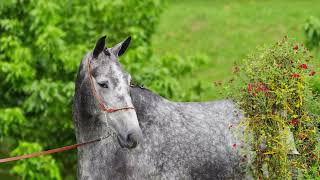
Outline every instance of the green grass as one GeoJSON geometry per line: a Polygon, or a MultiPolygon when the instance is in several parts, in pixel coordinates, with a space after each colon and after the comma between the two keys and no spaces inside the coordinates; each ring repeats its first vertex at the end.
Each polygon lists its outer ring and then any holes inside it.
{"type": "Polygon", "coordinates": [[[270,0],[266,1],[254,0],[239,0],[229,1],[199,0],[197,1],[189,0],[171,1],[161,17],[158,29],[152,40],[152,45],[155,55],[161,56],[166,53],[174,53],[182,55],[192,55],[198,52],[207,54],[210,58],[210,63],[204,67],[199,67],[198,71],[180,80],[182,88],[190,88],[190,81],[201,80],[209,87],[200,100],[218,99],[222,97],[214,86],[212,82],[218,80],[228,80],[232,75],[232,67],[234,62],[239,62],[249,54],[253,52],[257,46],[273,43],[281,39],[286,35],[300,42],[304,42],[303,25],[306,19],[311,15],[320,17],[319,0],[270,0]]]}

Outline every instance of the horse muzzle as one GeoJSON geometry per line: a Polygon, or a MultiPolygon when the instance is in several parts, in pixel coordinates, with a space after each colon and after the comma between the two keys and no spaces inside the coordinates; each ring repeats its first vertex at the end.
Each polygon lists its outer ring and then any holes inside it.
{"type": "Polygon", "coordinates": [[[133,149],[133,148],[137,147],[137,146],[140,142],[142,138],[142,135],[139,133],[129,133],[126,138],[125,140],[118,135],[117,138],[120,146],[123,148],[133,149]]]}

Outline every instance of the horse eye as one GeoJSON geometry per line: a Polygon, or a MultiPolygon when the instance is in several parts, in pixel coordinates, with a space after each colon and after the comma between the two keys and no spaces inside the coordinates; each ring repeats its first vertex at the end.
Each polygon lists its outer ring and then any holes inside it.
{"type": "Polygon", "coordinates": [[[108,88],[108,82],[100,82],[98,83],[100,87],[104,88],[108,88]]]}

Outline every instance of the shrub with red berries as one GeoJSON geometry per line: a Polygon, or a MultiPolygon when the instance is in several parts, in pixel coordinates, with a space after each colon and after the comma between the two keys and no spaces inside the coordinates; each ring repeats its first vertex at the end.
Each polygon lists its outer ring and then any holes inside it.
{"type": "Polygon", "coordinates": [[[312,65],[312,57],[309,52],[302,44],[292,43],[286,37],[272,46],[258,49],[256,53],[248,57],[240,68],[238,75],[242,82],[241,88],[234,94],[235,100],[244,113],[244,118],[240,124],[244,131],[242,138],[247,142],[250,147],[250,156],[252,159],[249,169],[255,178],[279,179],[315,177],[319,171],[318,167],[319,159],[319,144],[318,140],[319,136],[317,125],[319,122],[319,115],[311,111],[312,108],[320,108],[319,103],[315,96],[310,89],[309,80],[318,75],[312,65]],[[300,154],[289,157],[292,149],[287,142],[292,132],[293,140],[292,144],[300,154]]]}

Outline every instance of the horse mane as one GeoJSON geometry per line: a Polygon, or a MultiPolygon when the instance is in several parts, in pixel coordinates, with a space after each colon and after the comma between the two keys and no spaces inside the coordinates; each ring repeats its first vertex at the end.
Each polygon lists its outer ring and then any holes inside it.
{"type": "Polygon", "coordinates": [[[154,92],[148,88],[144,87],[145,86],[135,85],[131,85],[130,88],[131,90],[139,92],[144,94],[145,95],[154,96],[159,98],[163,98],[163,97],[154,92]]]}

